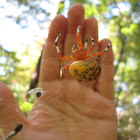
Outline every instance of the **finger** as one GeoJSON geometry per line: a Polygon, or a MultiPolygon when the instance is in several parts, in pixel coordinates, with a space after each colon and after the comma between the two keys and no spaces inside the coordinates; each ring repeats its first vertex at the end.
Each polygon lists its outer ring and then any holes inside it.
{"type": "Polygon", "coordinates": [[[25,117],[24,116],[23,112],[19,109],[19,106],[18,106],[16,101],[10,89],[4,85],[4,84],[0,82],[0,123],[3,129],[3,131],[5,135],[5,136],[15,129],[15,128],[19,123],[25,125],[29,124],[28,123],[25,117]]]}
{"type": "MultiPolygon", "coordinates": [[[[90,17],[86,19],[85,18],[84,25],[84,30],[83,28],[84,35],[83,40],[84,42],[87,38],[88,40],[87,50],[91,48],[92,46],[92,42],[90,38],[91,36],[94,40],[94,47],[93,51],[90,52],[90,54],[97,52],[98,48],[97,45],[98,47],[98,27],[97,20],[95,18],[91,17],[90,17]]],[[[91,87],[92,89],[96,81],[95,79],[94,81],[88,82],[84,83],[86,82],[81,82],[87,87],[91,87]]],[[[87,59],[94,62],[96,58],[97,57],[92,57],[89,59],[87,59]]]]}
{"type": "MultiPolygon", "coordinates": [[[[77,44],[77,39],[76,34],[77,28],[80,24],[81,26],[80,32],[81,34],[81,41],[82,39],[82,33],[84,21],[84,8],[79,4],[74,4],[76,5],[72,5],[69,10],[68,15],[68,24],[66,37],[65,41],[64,56],[69,55],[71,52],[72,46],[75,44],[77,44]]],[[[63,74],[63,78],[72,78],[69,73],[68,71],[64,71],[63,74]]],[[[70,62],[72,60],[68,60],[63,61],[63,66],[64,66],[70,62]]]]}
{"type": "MultiPolygon", "coordinates": [[[[108,50],[105,55],[101,55],[99,60],[101,64],[101,74],[98,80],[97,85],[97,91],[101,94],[107,98],[111,100],[114,100],[114,67],[113,63],[114,57],[112,49],[112,44],[108,50]]],[[[99,42],[99,51],[101,51],[105,49],[109,42],[109,40],[108,39],[104,39],[99,42]]]]}
{"type": "Polygon", "coordinates": [[[42,82],[52,80],[59,79],[60,77],[60,65],[61,61],[59,59],[56,49],[55,44],[55,40],[57,36],[61,33],[63,33],[62,34],[58,41],[58,45],[61,52],[62,46],[64,43],[63,44],[66,29],[67,25],[67,20],[64,16],[60,15],[57,15],[52,22],[51,25],[49,33],[46,44],[44,49],[42,58],[41,63],[40,78],[39,82],[42,82]]]}

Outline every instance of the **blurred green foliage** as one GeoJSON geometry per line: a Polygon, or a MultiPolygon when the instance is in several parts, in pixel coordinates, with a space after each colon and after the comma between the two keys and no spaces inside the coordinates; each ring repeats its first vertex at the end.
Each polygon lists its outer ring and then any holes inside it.
{"type": "Polygon", "coordinates": [[[26,116],[27,116],[29,112],[32,108],[33,107],[33,103],[28,102],[26,101],[27,102],[22,102],[20,106],[20,108],[24,113],[26,116]]]}
{"type": "Polygon", "coordinates": [[[61,1],[58,6],[58,9],[57,14],[61,14],[61,13],[64,9],[64,5],[65,7],[64,2],[65,1],[61,1]]]}
{"type": "MultiPolygon", "coordinates": [[[[95,1],[89,0],[70,0],[70,4],[69,6],[75,3],[80,3],[84,6],[85,10],[85,17],[93,16],[97,18],[98,23],[102,23],[108,28],[110,36],[110,40],[112,41],[114,53],[114,62],[116,75],[115,76],[115,90],[116,104],[118,112],[118,140],[127,140],[130,138],[133,140],[137,139],[139,134],[138,133],[140,130],[140,80],[139,76],[140,74],[140,51],[139,47],[140,41],[139,36],[140,38],[140,17],[139,19],[140,11],[140,4],[139,0],[112,0],[108,1],[104,0],[99,0],[95,1]]],[[[21,95],[25,89],[28,89],[28,84],[31,76],[31,72],[30,70],[32,66],[35,67],[35,63],[31,63],[32,65],[22,66],[21,61],[17,56],[15,52],[9,52],[5,50],[0,46],[0,52],[2,52],[0,56],[0,67],[1,71],[0,76],[1,81],[10,86],[16,94],[18,98],[18,102],[21,103],[21,97],[23,100],[23,94],[21,95]],[[1,59],[6,59],[2,64],[1,59]]],[[[43,22],[48,19],[49,14],[46,9],[39,6],[39,3],[45,2],[42,0],[36,1],[32,0],[18,0],[14,1],[8,1],[13,3],[17,2],[19,7],[23,6],[27,8],[17,17],[9,16],[15,19],[18,24],[23,20],[27,21],[26,15],[30,14],[30,16],[36,17],[37,14],[42,13],[46,15],[43,21],[36,19],[38,23],[43,22]]],[[[26,102],[20,106],[23,111],[24,109],[25,115],[29,111],[32,106],[32,104],[26,102]]],[[[58,6],[58,13],[60,13],[64,10],[65,6],[64,0],[60,2],[58,6]]],[[[27,57],[27,53],[23,53],[27,57]]]]}

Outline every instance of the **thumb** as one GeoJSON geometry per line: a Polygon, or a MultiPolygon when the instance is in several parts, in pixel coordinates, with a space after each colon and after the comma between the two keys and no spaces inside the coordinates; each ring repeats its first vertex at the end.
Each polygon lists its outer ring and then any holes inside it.
{"type": "Polygon", "coordinates": [[[10,132],[14,130],[14,129],[17,125],[18,124],[20,123],[24,125],[27,124],[27,120],[24,116],[23,112],[20,109],[11,91],[7,86],[0,82],[0,123],[3,130],[5,136],[6,135],[10,133],[10,132]]]}

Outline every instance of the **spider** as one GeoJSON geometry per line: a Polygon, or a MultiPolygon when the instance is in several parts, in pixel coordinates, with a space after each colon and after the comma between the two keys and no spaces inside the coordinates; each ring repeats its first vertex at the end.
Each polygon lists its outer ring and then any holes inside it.
{"type": "Polygon", "coordinates": [[[84,48],[83,49],[80,37],[80,30],[81,26],[80,24],[77,28],[77,35],[78,47],[76,50],[75,47],[77,45],[73,45],[72,50],[71,49],[72,53],[70,55],[62,57],[60,53],[60,51],[58,45],[58,40],[60,37],[62,33],[59,34],[56,38],[55,42],[56,50],[58,54],[59,59],[61,60],[65,60],[69,59],[73,57],[74,59],[65,66],[60,69],[65,70],[69,68],[69,70],[70,74],[79,81],[83,81],[86,82],[97,79],[101,73],[101,67],[98,63],[97,60],[98,62],[99,55],[101,55],[105,53],[109,48],[111,44],[111,42],[109,42],[107,46],[104,50],[104,51],[96,53],[90,54],[89,53],[93,50],[94,46],[94,40],[91,36],[92,46],[88,51],[87,49],[87,45],[88,39],[86,39],[84,44],[84,48]],[[97,55],[98,56],[96,60],[94,62],[86,60],[91,57],[92,57],[97,55]]]}

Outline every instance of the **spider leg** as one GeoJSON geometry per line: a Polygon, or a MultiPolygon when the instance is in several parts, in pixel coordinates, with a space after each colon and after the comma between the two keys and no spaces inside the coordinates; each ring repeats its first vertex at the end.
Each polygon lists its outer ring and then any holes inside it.
{"type": "Polygon", "coordinates": [[[71,60],[73,61],[69,62],[66,66],[61,68],[61,70],[67,70],[65,69],[69,68],[69,66],[76,60],[71,60]]]}
{"type": "Polygon", "coordinates": [[[74,44],[71,50],[73,52],[75,50],[76,44],[74,44]]]}
{"type": "Polygon", "coordinates": [[[99,58],[99,54],[95,61],[96,62],[97,62],[99,58]]]}
{"type": "Polygon", "coordinates": [[[84,53],[86,56],[87,52],[87,47],[88,39],[86,39],[84,45],[84,53]]]}
{"type": "Polygon", "coordinates": [[[79,45],[78,46],[79,50],[83,50],[81,41],[80,36],[80,30],[81,26],[79,25],[77,28],[77,40],[79,45]]]}
{"type": "MultiPolygon", "coordinates": [[[[106,53],[109,48],[111,44],[111,42],[109,42],[107,46],[104,50],[104,51],[96,53],[95,53],[88,55],[87,55],[85,59],[86,59],[93,56],[97,55],[101,55],[105,53],[106,53]]],[[[98,58],[97,59],[98,61],[98,58]]]]}
{"type": "Polygon", "coordinates": [[[59,59],[62,60],[66,60],[72,57],[72,55],[67,56],[63,57],[61,56],[60,51],[60,50],[57,43],[59,38],[60,38],[60,37],[62,33],[60,33],[57,37],[55,41],[56,50],[58,54],[59,59]]]}
{"type": "Polygon", "coordinates": [[[85,53],[87,54],[91,52],[93,50],[94,46],[94,39],[91,37],[90,36],[92,43],[92,47],[85,53]]]}

